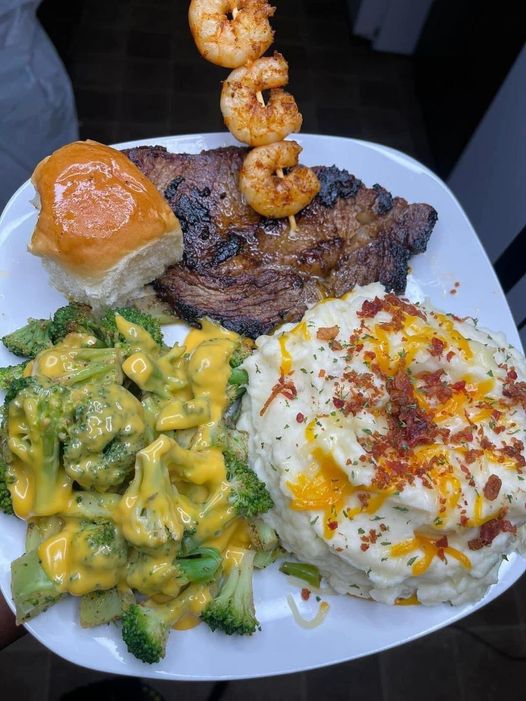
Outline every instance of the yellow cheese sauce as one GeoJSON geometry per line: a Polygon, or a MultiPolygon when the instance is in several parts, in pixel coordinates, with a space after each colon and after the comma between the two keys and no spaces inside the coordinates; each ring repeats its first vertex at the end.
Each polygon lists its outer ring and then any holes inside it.
{"type": "MultiPolygon", "coordinates": [[[[90,492],[94,499],[100,497],[101,523],[111,520],[127,541],[128,557],[123,560],[106,559],[101,549],[93,546],[89,529],[82,519],[83,506],[75,497],[77,486],[61,467],[50,489],[35,476],[45,457],[44,447],[38,442],[31,445],[26,441],[27,425],[19,416],[8,416],[8,434],[18,449],[9,468],[13,506],[19,518],[58,514],[64,519],[63,529],[39,544],[38,553],[43,569],[62,592],[78,596],[94,591],[128,586],[157,600],[178,597],[182,586],[173,575],[178,545],[185,532],[195,533],[200,542],[218,549],[223,556],[223,569],[228,571],[250,545],[249,530],[243,518],[234,518],[222,449],[215,444],[217,430],[228,405],[227,388],[232,369],[229,361],[240,340],[239,336],[205,319],[199,329],[191,329],[183,345],[160,351],[148,332],[116,315],[117,328],[132,351],[122,363],[123,374],[155,401],[145,404],[120,384],[118,358],[115,377],[105,377],[97,411],[78,431],[77,438],[83,444],[89,441],[95,452],[102,454],[118,429],[127,434],[143,435],[148,425],[154,441],[137,452],[135,468],[119,494],[90,492]],[[141,507],[154,508],[163,523],[170,523],[170,533],[159,533],[160,545],[153,548],[142,536],[141,507]],[[177,497],[171,501],[165,493],[172,491],[177,497]],[[161,463],[167,471],[157,469],[161,463]],[[143,506],[143,495],[149,495],[143,506]]],[[[85,349],[98,351],[96,337],[71,333],[59,344],[39,354],[26,370],[26,374],[60,383],[82,366],[85,349]]],[[[185,607],[175,627],[185,629],[197,624],[202,610],[211,597],[208,587],[190,585],[178,598],[185,597],[185,607]]],[[[90,380],[71,392],[73,406],[81,402],[92,386],[90,380]]]]}

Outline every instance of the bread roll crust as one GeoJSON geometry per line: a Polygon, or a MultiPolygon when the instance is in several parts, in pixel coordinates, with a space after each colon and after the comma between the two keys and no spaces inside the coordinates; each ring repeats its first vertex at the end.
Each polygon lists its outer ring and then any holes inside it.
{"type": "Polygon", "coordinates": [[[154,186],[124,154],[108,146],[90,140],[71,143],[59,149],[37,165],[32,180],[40,198],[40,212],[29,248],[31,253],[55,261],[72,272],[88,277],[99,278],[130,253],[168,235],[181,234],[179,224],[168,204],[154,186]]]}

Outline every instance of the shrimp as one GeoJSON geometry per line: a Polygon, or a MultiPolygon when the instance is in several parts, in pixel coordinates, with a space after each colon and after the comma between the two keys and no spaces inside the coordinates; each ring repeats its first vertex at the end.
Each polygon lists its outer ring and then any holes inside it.
{"type": "Polygon", "coordinates": [[[280,88],[288,83],[288,64],[280,53],[275,52],[272,57],[263,57],[248,66],[239,68],[233,71],[224,83],[221,96],[221,109],[226,126],[238,140],[253,146],[262,146],[282,140],[290,134],[300,130],[302,123],[302,117],[293,96],[280,88]],[[270,96],[266,105],[260,93],[270,88],[270,96]]]}
{"type": "Polygon", "coordinates": [[[272,43],[274,34],[269,21],[275,10],[266,0],[192,0],[189,9],[189,22],[192,35],[199,51],[204,58],[217,65],[228,68],[237,68],[262,56],[272,43]]]}
{"type": "Polygon", "coordinates": [[[282,141],[268,145],[259,147],[250,151],[244,161],[240,174],[240,189],[249,205],[260,214],[267,217],[280,218],[294,215],[309,204],[319,191],[320,184],[316,175],[311,169],[297,164],[302,148],[295,141],[282,141]],[[284,175],[279,171],[284,168],[291,169],[284,175]]]}

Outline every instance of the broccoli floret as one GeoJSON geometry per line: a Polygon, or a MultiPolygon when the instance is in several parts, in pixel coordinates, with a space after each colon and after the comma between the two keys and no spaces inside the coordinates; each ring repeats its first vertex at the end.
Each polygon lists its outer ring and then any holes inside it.
{"type": "MultiPolygon", "coordinates": [[[[50,383],[46,378],[37,379],[33,377],[14,380],[6,396],[6,411],[8,420],[7,443],[8,451],[17,457],[21,467],[26,473],[27,480],[33,485],[32,500],[26,499],[24,505],[24,513],[17,514],[22,517],[51,515],[58,512],[71,493],[71,482],[61,467],[60,458],[60,436],[64,436],[65,426],[67,422],[68,390],[62,386],[50,383]]],[[[15,512],[17,508],[15,499],[14,504],[15,512]]]]}
{"type": "Polygon", "coordinates": [[[251,339],[247,338],[241,338],[238,344],[234,350],[230,358],[230,365],[232,368],[236,368],[240,366],[244,361],[252,352],[254,348],[254,343],[251,339]]]}
{"type": "Polygon", "coordinates": [[[52,320],[49,331],[53,343],[57,343],[70,333],[80,333],[94,335],[100,339],[103,335],[100,327],[100,323],[94,317],[91,309],[88,305],[77,303],[72,303],[58,309],[55,313],[52,320]]]}
{"type": "Polygon", "coordinates": [[[26,551],[34,550],[39,547],[41,543],[59,532],[63,529],[64,522],[60,517],[56,516],[41,517],[33,518],[28,521],[26,534],[25,545],[26,551]]]}
{"type": "Polygon", "coordinates": [[[103,316],[100,323],[102,331],[104,335],[104,339],[108,345],[113,345],[124,339],[117,326],[115,315],[117,314],[124,318],[129,323],[139,326],[147,332],[159,347],[164,346],[164,340],[159,321],[150,315],[134,307],[119,307],[119,308],[107,310],[103,316]]]}
{"type": "Polygon", "coordinates": [[[259,479],[254,471],[245,463],[231,456],[227,453],[225,456],[228,480],[232,488],[229,499],[235,510],[237,515],[252,518],[267,511],[273,507],[273,501],[264,483],[259,479]]]}
{"type": "Polygon", "coordinates": [[[218,595],[208,604],[200,616],[213,631],[219,630],[228,635],[252,635],[259,626],[255,613],[252,582],[254,567],[254,551],[245,550],[242,557],[231,568],[218,595]]]}
{"type": "Polygon", "coordinates": [[[87,383],[95,384],[102,384],[112,382],[118,384],[122,384],[123,376],[121,367],[122,355],[119,349],[109,348],[79,347],[64,351],[69,356],[67,362],[68,370],[64,375],[54,378],[57,383],[72,387],[79,387],[87,383]]]}
{"type": "Polygon", "coordinates": [[[104,384],[91,387],[81,403],[75,407],[73,418],[67,429],[63,458],[65,470],[70,477],[84,488],[103,492],[119,485],[127,478],[133,468],[136,453],[146,444],[144,415],[143,408],[139,400],[123,387],[117,384],[104,384]],[[113,417],[110,422],[106,417],[113,417]]]}
{"type": "Polygon", "coordinates": [[[180,541],[183,533],[183,524],[178,510],[179,496],[176,487],[171,482],[167,464],[167,457],[175,441],[165,435],[160,435],[153,443],[137,453],[135,465],[135,475],[123,496],[116,513],[116,519],[122,526],[124,534],[129,542],[139,547],[156,547],[165,543],[171,538],[176,541],[180,541]]]}
{"type": "Polygon", "coordinates": [[[149,596],[161,595],[173,598],[177,596],[183,588],[192,583],[209,584],[215,579],[221,569],[222,557],[218,550],[212,547],[201,547],[186,554],[182,554],[178,549],[178,544],[170,541],[159,548],[149,549],[133,550],[129,559],[127,575],[127,583],[131,588],[149,596]]]}
{"type": "Polygon", "coordinates": [[[129,356],[123,364],[122,368],[126,376],[131,380],[144,392],[155,396],[160,399],[173,399],[174,393],[183,389],[188,386],[188,378],[185,370],[184,347],[177,344],[161,356],[156,352],[150,352],[142,350],[129,356]]]}
{"type": "Polygon", "coordinates": [[[12,477],[8,473],[8,467],[0,457],[0,510],[6,514],[11,515],[14,513],[12,500],[9,486],[13,481],[12,477]]]}
{"type": "Polygon", "coordinates": [[[48,576],[42,566],[36,549],[26,553],[11,563],[11,583],[13,599],[15,603],[17,623],[23,623],[38,615],[60,599],[62,595],[57,586],[48,576]]]}
{"type": "MultiPolygon", "coordinates": [[[[81,521],[71,540],[71,545],[73,557],[73,562],[79,565],[81,569],[90,569],[99,575],[103,572],[108,572],[112,578],[118,579],[116,572],[126,566],[128,555],[128,546],[119,529],[111,521],[93,523],[86,521],[81,521]]],[[[106,589],[111,587],[99,585],[101,589],[106,589]]],[[[117,582],[112,582],[112,587],[117,582]]]]}
{"type": "Polygon", "coordinates": [[[151,664],[158,662],[165,656],[167,639],[171,628],[190,610],[195,601],[206,599],[208,590],[205,585],[192,584],[183,591],[178,597],[167,603],[156,605],[150,602],[130,606],[123,615],[122,628],[122,636],[129,652],[142,661],[151,664]]]}
{"type": "Polygon", "coordinates": [[[13,366],[9,366],[0,368],[0,390],[7,391],[14,380],[19,379],[23,376],[24,371],[27,365],[27,362],[24,362],[13,366]]]}
{"type": "Polygon", "coordinates": [[[33,358],[41,351],[52,346],[52,340],[50,336],[50,331],[51,321],[40,319],[29,319],[27,324],[21,328],[5,336],[1,339],[5,347],[11,352],[18,356],[29,358],[33,358]]]}

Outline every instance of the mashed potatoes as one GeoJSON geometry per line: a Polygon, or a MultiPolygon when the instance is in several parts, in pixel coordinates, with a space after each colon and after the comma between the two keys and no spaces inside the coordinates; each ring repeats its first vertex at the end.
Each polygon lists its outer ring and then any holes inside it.
{"type": "Polygon", "coordinates": [[[373,284],[356,290],[341,299],[325,301],[308,311],[300,324],[284,326],[276,335],[259,338],[256,351],[244,364],[251,378],[239,426],[250,434],[250,456],[255,470],[268,486],[276,505],[267,519],[276,528],[285,547],[303,560],[317,565],[335,590],[393,604],[401,599],[429,604],[444,602],[459,604],[479,599],[496,579],[501,560],[526,542],[526,467],[524,443],[526,438],[526,363],[499,335],[479,330],[474,322],[445,315],[429,305],[415,306],[373,284]]]}

